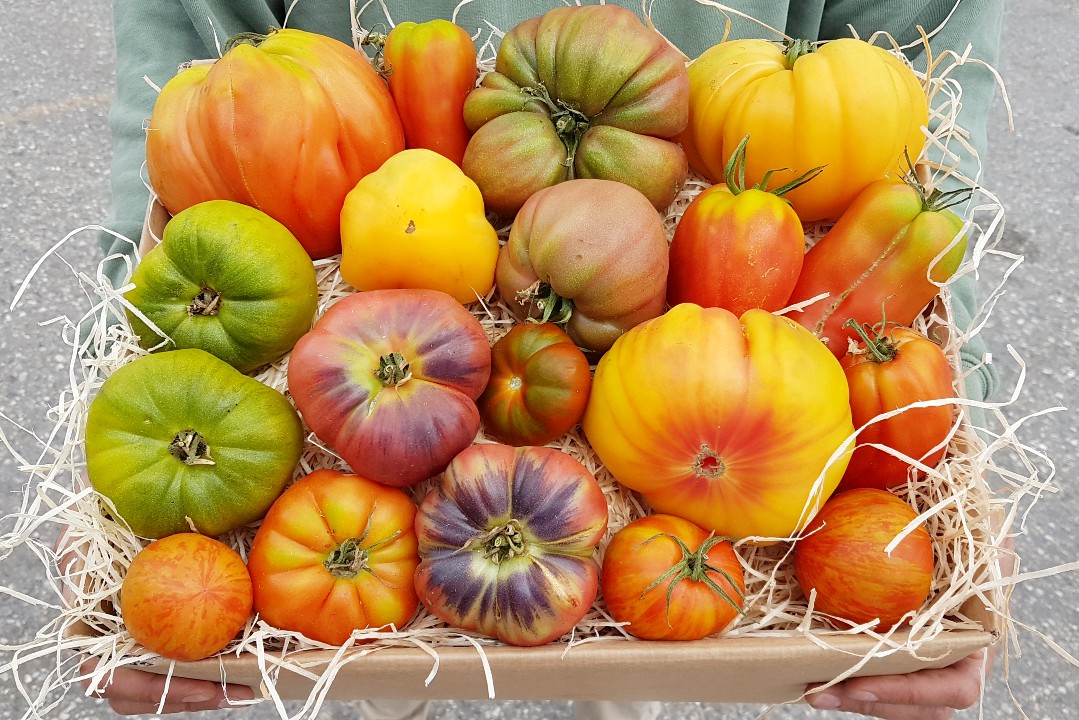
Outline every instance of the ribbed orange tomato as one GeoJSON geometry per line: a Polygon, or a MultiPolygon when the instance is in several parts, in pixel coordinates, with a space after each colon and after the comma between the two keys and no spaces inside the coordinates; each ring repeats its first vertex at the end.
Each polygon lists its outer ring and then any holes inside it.
{"type": "Polygon", "coordinates": [[[618,481],[643,493],[657,511],[677,515],[726,537],[787,538],[803,526],[837,486],[850,454],[841,448],[853,432],[846,381],[839,363],[819,340],[793,321],[756,308],[738,318],[725,309],[682,304],[622,335],[598,363],[582,427],[595,452],[618,481]]]}
{"type": "Polygon", "coordinates": [[[714,183],[722,180],[726,163],[745,134],[751,135],[745,176],[749,185],[758,184],[768,171],[786,167],[774,175],[775,182],[782,184],[817,166],[827,166],[818,178],[786,195],[803,222],[837,218],[863,187],[900,168],[905,150],[916,159],[925,141],[920,128],[928,122],[928,103],[917,75],[894,54],[859,39],[843,38],[815,47],[802,40],[784,46],[764,40],[742,40],[723,42],[710,48],[690,65],[690,123],[680,137],[691,167],[714,183]]]}

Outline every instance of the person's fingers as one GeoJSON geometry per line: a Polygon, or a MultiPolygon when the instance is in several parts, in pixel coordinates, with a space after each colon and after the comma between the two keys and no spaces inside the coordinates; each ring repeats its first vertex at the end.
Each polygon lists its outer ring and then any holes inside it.
{"type": "MultiPolygon", "coordinates": [[[[157,713],[165,691],[166,676],[129,668],[118,668],[89,696],[107,699],[114,711],[121,714],[157,713]]],[[[173,676],[169,683],[168,691],[161,712],[169,713],[215,709],[228,706],[229,701],[240,702],[254,699],[254,689],[244,685],[227,684],[224,688],[220,683],[173,676]]],[[[92,681],[90,675],[98,662],[92,659],[82,663],[83,687],[89,692],[92,681]]]]}
{"type": "Polygon", "coordinates": [[[847,699],[840,702],[838,706],[831,704],[819,705],[810,704],[815,708],[821,710],[837,710],[849,713],[856,713],[867,717],[878,718],[882,720],[952,720],[955,715],[955,709],[942,707],[928,707],[886,704],[875,702],[869,702],[847,699]]]}

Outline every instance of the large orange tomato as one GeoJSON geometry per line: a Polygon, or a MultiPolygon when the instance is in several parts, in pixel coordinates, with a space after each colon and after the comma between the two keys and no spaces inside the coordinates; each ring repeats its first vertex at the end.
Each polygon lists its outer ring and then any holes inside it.
{"type": "Polygon", "coordinates": [[[150,184],[171,215],[205,200],[228,199],[256,207],[288,227],[313,258],[327,257],[340,251],[339,216],[346,193],[363,177],[405,146],[402,125],[386,85],[363,54],[333,38],[293,29],[282,29],[265,36],[236,36],[218,61],[184,68],[163,87],[154,106],[147,131],[146,156],[150,184]]]}
{"type": "Polygon", "coordinates": [[[298,480],[279,497],[267,514],[252,543],[248,561],[254,592],[254,607],[262,619],[276,628],[300,632],[311,639],[335,645],[344,643],[355,629],[376,628],[391,624],[400,629],[412,616],[418,604],[412,577],[419,560],[414,529],[415,506],[404,492],[355,475],[320,469],[298,480]]]}
{"type": "Polygon", "coordinates": [[[816,337],[792,321],[756,308],[738,317],[725,309],[682,304],[622,335],[598,363],[582,427],[595,452],[618,481],[643,493],[657,511],[677,515],[726,537],[786,538],[805,525],[838,484],[850,455],[842,447],[853,432],[846,379],[838,362],[816,337]]]}
{"type": "Polygon", "coordinates": [[[837,218],[864,186],[900,168],[905,149],[913,159],[919,155],[924,141],[920,128],[928,122],[928,103],[917,75],[894,54],[859,39],[843,38],[815,47],[805,41],[795,41],[785,46],[759,39],[723,42],[710,48],[689,66],[690,90],[689,125],[680,137],[692,168],[713,182],[722,181],[725,165],[744,136],[751,135],[745,174],[748,184],[757,184],[773,169],[775,182],[782,184],[817,166],[827,166],[817,179],[788,193],[787,197],[803,222],[837,218]]]}

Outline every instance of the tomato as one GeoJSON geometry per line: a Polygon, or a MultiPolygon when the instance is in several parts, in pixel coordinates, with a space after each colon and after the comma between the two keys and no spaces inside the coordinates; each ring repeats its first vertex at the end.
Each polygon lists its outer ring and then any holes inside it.
{"type": "Polygon", "coordinates": [[[726,183],[709,187],[694,198],[679,219],[670,247],[667,300],[671,306],[688,301],[706,307],[723,307],[738,316],[752,307],[776,312],[786,306],[801,269],[806,245],[803,227],[797,215],[783,196],[819,173],[820,167],[784,186],[767,190],[767,176],[761,184],[747,189],[738,173],[744,166],[747,135],[726,168],[726,183]]]}
{"type": "Polygon", "coordinates": [[[606,548],[601,573],[602,594],[609,612],[617,622],[629,622],[625,630],[636,637],[649,640],[694,640],[717,634],[726,629],[741,612],[745,594],[743,571],[730,541],[718,537],[687,521],[672,515],[653,514],[634,521],[616,533],[606,548]]]}
{"type": "Polygon", "coordinates": [[[203,535],[188,532],[175,534],[152,542],[136,554],[124,576],[120,593],[120,610],[124,626],[136,641],[151,651],[168,658],[185,662],[203,659],[222,651],[246,624],[252,609],[252,584],[247,567],[238,553],[227,545],[203,535]]]}
{"type": "Polygon", "coordinates": [[[288,487],[267,513],[252,543],[248,560],[254,591],[254,607],[261,619],[277,629],[299,632],[310,639],[333,645],[345,644],[353,630],[393,625],[399,630],[410,620],[418,604],[412,577],[419,561],[414,528],[415,505],[404,492],[358,476],[331,470],[316,470],[288,487]]]}
{"type": "Polygon", "coordinates": [[[583,414],[591,382],[590,365],[584,354],[560,328],[552,323],[527,323],[517,324],[493,345],[491,379],[477,403],[486,434],[497,440],[513,445],[543,445],[561,437],[577,424],[583,414]]]}
{"type": "Polygon", "coordinates": [[[669,248],[663,223],[657,212],[638,191],[612,180],[571,180],[535,193],[514,219],[508,240],[499,253],[495,276],[500,297],[519,321],[530,317],[559,323],[578,346],[597,353],[605,352],[623,332],[645,320],[658,316],[664,310],[669,248]]]}
{"type": "Polygon", "coordinates": [[[402,151],[388,160],[381,168],[362,179],[346,197],[341,216],[342,255],[340,270],[343,278],[360,290],[399,288],[424,288],[446,292],[465,305],[487,296],[494,284],[494,268],[499,249],[497,232],[485,217],[482,197],[474,183],[451,161],[430,150],[416,149],[402,151]]]}
{"type": "Polygon", "coordinates": [[[162,204],[173,215],[195,204],[212,199],[229,199],[258,208],[288,227],[313,258],[325,258],[340,252],[339,215],[346,194],[362,178],[404,147],[403,129],[388,88],[363,54],[333,38],[294,29],[281,29],[264,36],[245,34],[231,40],[221,58],[214,63],[189,65],[166,83],[157,97],[146,133],[146,163],[150,183],[162,204]]]}
{"type": "Polygon", "coordinates": [[[261,518],[291,478],[302,450],[303,432],[298,415],[283,394],[238,371],[201,349],[182,349],[141,357],[118,368],[102,385],[87,412],[85,446],[87,475],[93,487],[110,502],[119,516],[138,536],[154,538],[192,530],[214,537],[261,518]]]}
{"type": "Polygon", "coordinates": [[[801,220],[805,223],[838,218],[864,187],[899,169],[905,152],[917,159],[925,140],[921,128],[928,123],[928,103],[919,78],[898,56],[860,39],[842,38],[816,46],[800,39],[783,45],[760,39],[726,41],[711,47],[689,65],[689,122],[680,138],[692,168],[712,182],[719,182],[736,147],[747,134],[751,136],[745,173],[748,184],[757,184],[771,171],[780,185],[812,168],[826,166],[817,179],[790,192],[787,196],[801,220]]]}
{"type": "Polygon", "coordinates": [[[872,623],[880,630],[892,629],[906,614],[918,611],[930,593],[933,575],[933,544],[925,525],[919,524],[892,549],[887,548],[900,533],[917,518],[917,513],[901,499],[884,490],[864,488],[838,493],[827,502],[794,546],[794,567],[797,580],[806,595],[816,592],[814,610],[853,624],[872,623]]]}
{"type": "Polygon", "coordinates": [[[927,192],[911,175],[904,182],[893,179],[875,182],[864,190],[837,223],[806,253],[801,274],[789,300],[791,304],[802,303],[826,292],[829,297],[811,304],[791,316],[823,340],[837,358],[844,355],[856,333],[846,322],[852,319],[858,324],[875,322],[883,307],[888,320],[908,327],[940,291],[940,285],[950,280],[962,262],[967,244],[963,220],[947,207],[969,195],[969,190],[927,192]]]}
{"type": "Polygon", "coordinates": [[[843,447],[853,432],[846,381],[839,363],[815,337],[790,320],[755,308],[738,317],[724,309],[682,304],[630,330],[599,360],[581,427],[599,459],[620,483],[643,494],[655,511],[677,515],[719,535],[737,538],[788,538],[804,525],[837,486],[850,456],[843,447]]]}
{"type": "Polygon", "coordinates": [[[572,178],[596,178],[623,182],[637,189],[658,209],[665,209],[677,194],[688,173],[685,153],[671,138],[684,129],[687,119],[689,86],[683,58],[660,34],[644,25],[631,10],[609,5],[558,7],[511,28],[501,40],[494,68],[465,100],[464,117],[472,132],[461,166],[478,184],[490,210],[510,218],[538,190],[572,178]]]}
{"type": "Polygon", "coordinates": [[[179,213],[166,224],[161,243],[146,254],[136,267],[130,281],[136,286],[124,295],[138,313],[128,309],[127,317],[143,348],[150,349],[165,342],[164,349],[200,347],[245,373],[282,357],[311,326],[318,300],[318,286],[311,259],[288,229],[259,210],[230,201],[218,200],[199,203],[179,213]],[[165,334],[167,340],[143,321],[141,314],[165,334]]]}
{"type": "Polygon", "coordinates": [[[465,99],[475,86],[478,74],[476,48],[471,36],[462,28],[446,20],[435,19],[421,23],[405,21],[394,26],[386,36],[377,36],[374,42],[382,44],[384,70],[394,102],[402,121],[407,148],[429,148],[460,166],[471,132],[464,121],[463,108],[465,99]]]}
{"type": "Polygon", "coordinates": [[[892,417],[876,420],[879,415],[907,407],[913,403],[955,397],[951,364],[940,346],[919,333],[901,326],[888,325],[883,329],[879,324],[872,337],[862,328],[857,328],[863,343],[840,359],[848,381],[853,422],[859,428],[858,443],[839,487],[840,491],[858,487],[893,488],[906,483],[911,463],[874,446],[881,445],[891,448],[930,467],[935,467],[943,457],[953,426],[955,411],[951,405],[909,408],[892,417]]]}
{"type": "Polygon", "coordinates": [[[607,529],[607,504],[599,483],[578,461],[556,449],[541,447],[514,448],[497,444],[478,444],[463,451],[449,465],[440,483],[425,496],[417,512],[416,525],[421,561],[416,574],[416,587],[421,601],[429,611],[454,627],[479,632],[513,645],[534,646],[553,641],[568,632],[590,610],[598,591],[598,567],[592,555],[607,529]]]}
{"type": "Polygon", "coordinates": [[[480,428],[480,416],[475,403],[489,380],[491,360],[489,341],[479,321],[451,296],[434,290],[375,290],[347,296],[332,306],[297,344],[290,356],[287,380],[290,393],[308,427],[358,474],[389,485],[407,486],[441,473],[452,458],[473,441],[480,428]]]}

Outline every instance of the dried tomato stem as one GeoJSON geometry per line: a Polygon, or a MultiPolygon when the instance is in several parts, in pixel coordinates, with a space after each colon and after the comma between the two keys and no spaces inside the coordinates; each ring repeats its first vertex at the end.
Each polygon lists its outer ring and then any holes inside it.
{"type": "Polygon", "coordinates": [[[858,335],[868,352],[871,360],[878,363],[885,363],[894,359],[898,353],[896,344],[889,338],[884,335],[885,321],[876,326],[871,326],[867,324],[860,324],[852,318],[846,322],[845,326],[851,327],[858,335]],[[871,332],[875,334],[870,338],[871,332]]]}
{"type": "Polygon", "coordinates": [[[177,433],[168,448],[170,454],[190,466],[199,465],[207,465],[211,466],[216,464],[210,455],[209,447],[204,438],[196,430],[189,428],[177,433]]]}
{"type": "Polygon", "coordinates": [[[214,316],[218,314],[221,303],[221,295],[215,290],[207,286],[203,286],[187,307],[187,311],[190,316],[214,316]]]}
{"type": "Polygon", "coordinates": [[[400,352],[393,352],[380,356],[379,361],[379,367],[374,373],[386,387],[398,387],[412,378],[410,364],[400,352]]]}

